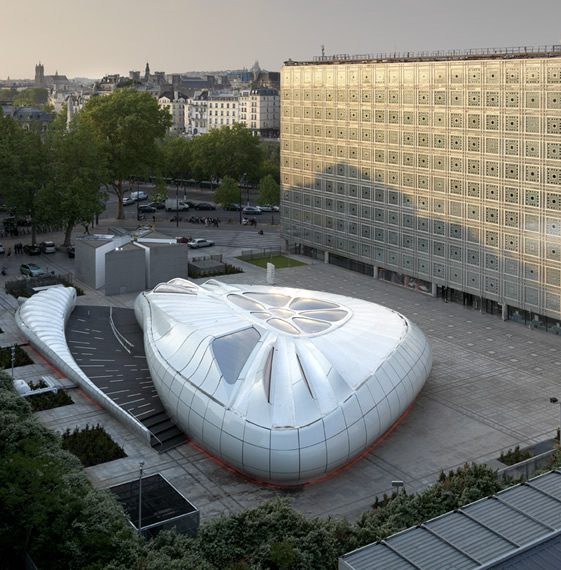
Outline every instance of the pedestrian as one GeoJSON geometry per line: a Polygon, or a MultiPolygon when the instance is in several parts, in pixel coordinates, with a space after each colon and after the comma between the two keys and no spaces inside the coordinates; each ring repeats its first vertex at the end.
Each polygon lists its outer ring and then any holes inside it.
{"type": "Polygon", "coordinates": [[[11,247],[9,247],[7,253],[7,257],[10,257],[11,255],[11,251],[12,253],[11,247]]]}
{"type": "Polygon", "coordinates": [[[157,222],[156,221],[156,216],[154,215],[153,217],[152,215],[153,223],[157,222]]]}

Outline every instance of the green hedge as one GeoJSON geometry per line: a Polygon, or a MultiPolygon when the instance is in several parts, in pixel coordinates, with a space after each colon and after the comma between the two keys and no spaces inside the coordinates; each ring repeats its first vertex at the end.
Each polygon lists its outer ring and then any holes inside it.
{"type": "Polygon", "coordinates": [[[192,265],[189,266],[188,272],[188,276],[192,278],[215,277],[215,276],[228,275],[240,273],[245,272],[241,269],[228,263],[224,263],[224,269],[217,271],[196,271],[192,265]]]}
{"type": "Polygon", "coordinates": [[[85,429],[76,428],[71,432],[69,428],[62,434],[62,448],[77,456],[80,460],[83,466],[87,467],[114,460],[126,457],[126,453],[110,436],[99,424],[95,426],[86,425],[85,429]]]}
{"type": "MultiPolygon", "coordinates": [[[[33,362],[24,350],[20,346],[16,346],[15,357],[15,367],[33,364],[33,362]]],[[[11,369],[11,361],[12,347],[5,347],[0,349],[0,369],[11,369]]]]}
{"type": "Polygon", "coordinates": [[[530,458],[532,457],[532,453],[527,450],[522,451],[518,445],[514,449],[510,449],[506,452],[502,452],[500,455],[499,460],[503,463],[510,466],[530,458]]]}
{"type": "Polygon", "coordinates": [[[58,391],[48,392],[28,396],[28,400],[31,406],[33,412],[43,411],[46,410],[67,405],[70,405],[74,403],[70,396],[64,390],[60,389],[58,391]]]}

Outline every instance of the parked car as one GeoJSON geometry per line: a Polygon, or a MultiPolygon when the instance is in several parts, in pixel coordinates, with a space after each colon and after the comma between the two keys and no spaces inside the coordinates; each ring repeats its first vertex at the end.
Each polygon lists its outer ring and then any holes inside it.
{"type": "Polygon", "coordinates": [[[44,241],[39,244],[42,253],[48,254],[52,253],[56,253],[56,247],[53,241],[44,241]]]}
{"type": "Polygon", "coordinates": [[[139,212],[146,213],[154,213],[157,211],[156,208],[150,205],[140,205],[138,208],[139,212]]]}
{"type": "Polygon", "coordinates": [[[183,236],[180,236],[176,237],[176,242],[179,244],[188,244],[190,240],[190,238],[183,236]]]}
{"type": "Polygon", "coordinates": [[[242,209],[240,205],[241,204],[232,203],[230,204],[225,205],[223,209],[227,211],[239,211],[242,209]]]}
{"type": "Polygon", "coordinates": [[[5,253],[5,249],[3,245],[1,243],[0,246],[0,254],[4,254],[5,253]]]}
{"type": "Polygon", "coordinates": [[[278,205],[274,205],[273,207],[273,211],[275,212],[279,212],[280,211],[280,207],[278,205]]]}
{"type": "Polygon", "coordinates": [[[39,266],[33,263],[29,263],[25,264],[20,264],[20,273],[25,276],[34,277],[45,275],[45,271],[39,266]]]}
{"type": "Polygon", "coordinates": [[[196,238],[187,243],[190,248],[196,248],[209,247],[214,245],[214,241],[209,240],[202,238],[196,238]]]}
{"type": "Polygon", "coordinates": [[[131,199],[135,201],[143,201],[148,199],[148,195],[146,192],[142,191],[137,191],[139,192],[131,192],[130,195],[131,199]]]}
{"type": "Polygon", "coordinates": [[[245,215],[259,215],[263,213],[259,207],[252,206],[247,206],[243,208],[242,213],[245,215]]]}
{"type": "Polygon", "coordinates": [[[273,206],[268,204],[264,204],[266,205],[259,205],[258,207],[261,211],[262,212],[273,212],[273,206]]]}
{"type": "Polygon", "coordinates": [[[136,203],[136,200],[129,196],[124,196],[122,202],[124,206],[131,205],[136,203]]]}
{"type": "Polygon", "coordinates": [[[73,246],[68,246],[67,249],[67,254],[69,258],[75,258],[75,247],[73,246]]]}
{"type": "Polygon", "coordinates": [[[159,210],[165,208],[165,206],[164,202],[152,202],[148,204],[148,205],[155,208],[159,210]]]}
{"type": "Polygon", "coordinates": [[[25,254],[30,255],[40,255],[41,253],[41,248],[36,244],[27,244],[23,246],[23,250],[25,254]]]}
{"type": "Polygon", "coordinates": [[[192,207],[196,210],[216,210],[216,206],[210,203],[206,202],[200,202],[196,204],[192,207]]]}

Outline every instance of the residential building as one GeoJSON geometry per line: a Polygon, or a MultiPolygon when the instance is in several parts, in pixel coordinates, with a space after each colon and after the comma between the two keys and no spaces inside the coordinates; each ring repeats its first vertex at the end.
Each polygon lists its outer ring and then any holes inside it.
{"type": "Polygon", "coordinates": [[[185,115],[185,128],[187,133],[193,136],[199,134],[203,134],[207,132],[208,108],[208,91],[204,90],[205,91],[195,92],[193,97],[189,98],[186,104],[185,115]]]}
{"type": "Polygon", "coordinates": [[[170,133],[175,134],[179,134],[185,132],[185,108],[187,97],[177,91],[172,92],[168,91],[162,94],[158,99],[158,101],[160,108],[167,108],[172,118],[172,124],[169,130],[170,133]]]}
{"type": "Polygon", "coordinates": [[[238,96],[231,93],[226,94],[209,94],[207,104],[208,109],[207,124],[207,129],[210,130],[224,126],[231,126],[239,122],[238,117],[238,113],[239,105],[238,96]]]}
{"type": "Polygon", "coordinates": [[[239,99],[239,122],[243,123],[257,135],[265,137],[278,137],[279,133],[280,119],[280,98],[277,89],[261,88],[241,91],[239,99]]]}
{"type": "Polygon", "coordinates": [[[492,312],[560,334],[561,308],[561,45],[552,47],[420,54],[320,57],[308,62],[287,61],[282,70],[281,164],[283,235],[289,245],[333,263],[492,312]]]}

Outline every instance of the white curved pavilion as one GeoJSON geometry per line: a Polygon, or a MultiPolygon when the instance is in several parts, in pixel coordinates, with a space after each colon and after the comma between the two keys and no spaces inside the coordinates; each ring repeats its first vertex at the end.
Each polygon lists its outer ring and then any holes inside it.
{"type": "Polygon", "coordinates": [[[200,286],[183,279],[174,279],[139,295],[135,305],[136,317],[143,328],[146,354],[153,380],[164,406],[180,427],[212,454],[251,477],[278,484],[301,484],[320,477],[345,464],[365,450],[389,429],[414,401],[430,372],[432,361],[431,350],[421,330],[397,312],[363,300],[315,291],[265,286],[228,285],[212,280],[200,286]]]}

